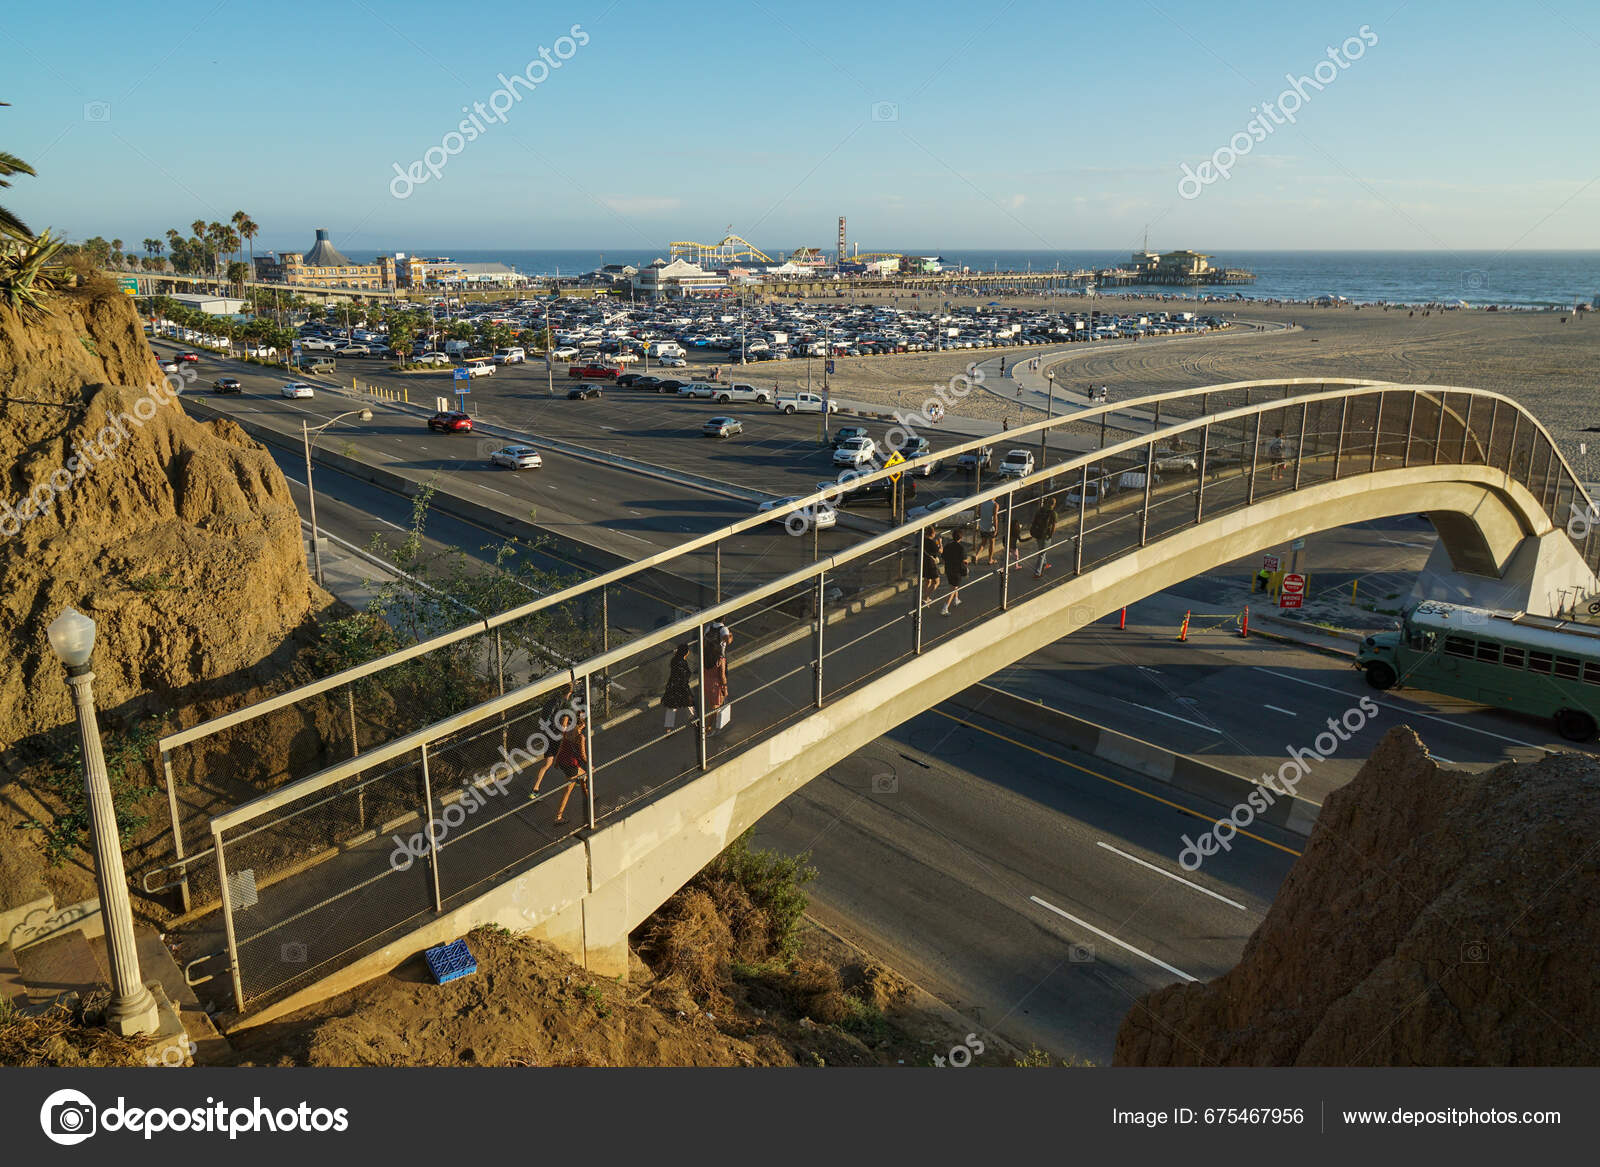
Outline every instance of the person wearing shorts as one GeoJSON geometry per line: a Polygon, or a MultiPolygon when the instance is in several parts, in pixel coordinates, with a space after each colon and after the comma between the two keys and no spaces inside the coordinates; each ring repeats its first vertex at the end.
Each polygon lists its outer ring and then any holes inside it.
{"type": "Polygon", "coordinates": [[[585,713],[578,711],[575,723],[561,736],[555,760],[568,780],[554,822],[563,823],[565,811],[574,789],[580,785],[588,792],[589,764],[587,753],[587,723],[585,713]]]}
{"type": "Polygon", "coordinates": [[[976,556],[988,555],[986,561],[991,566],[995,561],[995,543],[997,531],[997,515],[998,505],[996,500],[991,499],[981,504],[979,510],[978,527],[979,543],[976,556]]]}
{"type": "Polygon", "coordinates": [[[574,690],[570,682],[552,694],[541,712],[538,731],[546,738],[546,745],[542,760],[531,791],[528,797],[531,801],[538,795],[541,784],[551,768],[556,762],[563,735],[563,729],[556,724],[559,714],[571,706],[574,690]]]}
{"type": "Polygon", "coordinates": [[[942,546],[939,534],[936,530],[930,529],[926,532],[923,542],[922,576],[924,593],[923,601],[928,603],[937,591],[942,578],[942,546]]]}

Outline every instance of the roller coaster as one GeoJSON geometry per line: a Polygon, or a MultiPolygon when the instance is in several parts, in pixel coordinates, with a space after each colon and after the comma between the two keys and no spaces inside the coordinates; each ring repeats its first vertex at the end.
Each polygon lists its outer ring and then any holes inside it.
{"type": "Polygon", "coordinates": [[[669,254],[673,260],[683,259],[693,262],[702,267],[726,267],[733,263],[755,261],[771,264],[775,261],[746,240],[731,232],[731,226],[728,233],[718,244],[707,244],[691,241],[674,241],[669,243],[669,254]]]}

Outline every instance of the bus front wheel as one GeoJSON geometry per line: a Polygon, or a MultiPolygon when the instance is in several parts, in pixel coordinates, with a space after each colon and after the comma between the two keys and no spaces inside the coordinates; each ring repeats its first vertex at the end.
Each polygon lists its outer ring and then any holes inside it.
{"type": "Polygon", "coordinates": [[[1596,722],[1589,714],[1576,710],[1566,709],[1558,712],[1554,720],[1558,732],[1564,739],[1575,742],[1588,742],[1596,736],[1596,722]]]}
{"type": "Polygon", "coordinates": [[[1365,675],[1368,685],[1378,690],[1388,690],[1397,682],[1397,675],[1390,666],[1382,662],[1374,661],[1365,666],[1365,675]]]}

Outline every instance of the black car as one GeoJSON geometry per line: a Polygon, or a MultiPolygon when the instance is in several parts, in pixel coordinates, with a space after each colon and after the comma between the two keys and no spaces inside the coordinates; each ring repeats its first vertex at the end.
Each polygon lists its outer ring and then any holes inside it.
{"type": "Polygon", "coordinates": [[[870,433],[866,427],[852,425],[840,427],[834,434],[831,440],[834,449],[838,448],[851,439],[869,437],[870,433]]]}
{"type": "Polygon", "coordinates": [[[635,377],[629,384],[631,388],[646,391],[659,391],[662,379],[654,376],[646,375],[641,375],[635,377]]]}
{"type": "Polygon", "coordinates": [[[217,394],[242,393],[242,384],[239,378],[231,376],[222,376],[213,382],[212,391],[217,394]]]}
{"type": "Polygon", "coordinates": [[[600,387],[593,385],[578,385],[569,390],[567,396],[568,400],[600,399],[602,395],[600,387]]]}
{"type": "MultiPolygon", "coordinates": [[[[836,506],[842,507],[867,504],[892,505],[894,498],[895,483],[889,477],[861,485],[853,485],[850,479],[846,477],[831,483],[818,483],[818,489],[830,491],[830,500],[836,506]]],[[[917,487],[911,477],[903,476],[901,480],[901,494],[903,503],[915,499],[917,487]]]]}
{"type": "Polygon", "coordinates": [[[686,383],[677,379],[662,379],[657,382],[656,389],[658,393],[665,394],[676,394],[679,389],[686,383]]]}
{"type": "Polygon", "coordinates": [[[615,384],[620,387],[626,387],[631,386],[641,378],[642,374],[638,373],[626,373],[616,377],[615,384]]]}

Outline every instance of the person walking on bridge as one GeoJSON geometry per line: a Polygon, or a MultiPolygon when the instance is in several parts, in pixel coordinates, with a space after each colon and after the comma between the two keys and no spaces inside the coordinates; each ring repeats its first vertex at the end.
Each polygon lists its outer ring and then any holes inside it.
{"type": "Polygon", "coordinates": [[[528,799],[532,801],[536,799],[542,783],[552,766],[556,764],[558,752],[566,727],[557,723],[563,720],[561,714],[565,711],[570,718],[575,686],[570,681],[551,694],[542,710],[538,724],[540,733],[547,742],[541,764],[528,799]]]}
{"type": "Polygon", "coordinates": [[[1055,497],[1051,494],[1042,500],[1030,524],[1030,532],[1040,548],[1034,578],[1040,578],[1047,569],[1052,566],[1047,560],[1048,548],[1056,529],[1055,497]]]}
{"type": "Polygon", "coordinates": [[[585,711],[579,710],[573,723],[562,736],[556,758],[556,763],[562,770],[568,781],[554,821],[558,824],[563,823],[566,808],[575,787],[582,786],[587,794],[589,789],[589,760],[587,752],[587,719],[585,711]]]}
{"type": "Polygon", "coordinates": [[[952,532],[951,540],[944,546],[941,553],[947,579],[951,589],[940,614],[950,616],[952,605],[960,606],[959,590],[967,577],[970,560],[966,549],[961,540],[961,534],[959,528],[952,532]]]}
{"type": "Polygon", "coordinates": [[[924,533],[921,575],[923,586],[923,603],[929,603],[937,591],[941,581],[942,557],[942,546],[938,530],[929,527],[924,533]]]}
{"type": "Polygon", "coordinates": [[[665,711],[665,728],[671,729],[676,726],[679,712],[686,713],[687,725],[697,725],[696,699],[691,684],[692,672],[689,660],[692,644],[686,641],[677,646],[669,666],[669,675],[661,703],[665,711]]]}

